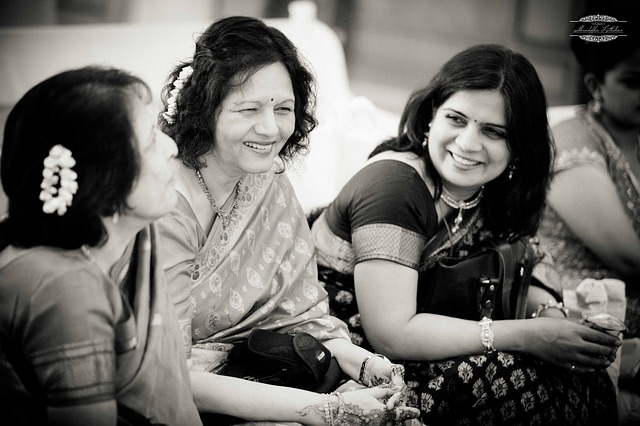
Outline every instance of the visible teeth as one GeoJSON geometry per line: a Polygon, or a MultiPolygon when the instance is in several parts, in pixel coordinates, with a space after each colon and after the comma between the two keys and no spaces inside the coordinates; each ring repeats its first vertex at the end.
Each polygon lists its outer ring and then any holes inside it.
{"type": "Polygon", "coordinates": [[[476,161],[472,161],[461,157],[453,153],[451,153],[452,158],[456,161],[464,165],[472,166],[475,165],[480,164],[480,163],[476,161]]]}
{"type": "Polygon", "coordinates": [[[257,150],[266,151],[270,149],[271,148],[271,144],[267,145],[261,145],[249,143],[246,143],[246,145],[253,149],[257,150]]]}

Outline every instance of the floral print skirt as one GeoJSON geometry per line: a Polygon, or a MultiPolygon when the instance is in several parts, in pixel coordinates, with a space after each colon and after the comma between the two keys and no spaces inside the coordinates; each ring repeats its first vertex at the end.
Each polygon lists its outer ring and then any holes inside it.
{"type": "MultiPolygon", "coordinates": [[[[614,386],[605,370],[589,373],[572,373],[525,355],[495,351],[487,355],[464,356],[437,362],[404,363],[406,371],[405,380],[410,388],[408,404],[421,410],[423,423],[428,426],[443,426],[466,425],[491,426],[506,425],[583,426],[617,425],[617,404],[614,386]]],[[[353,287],[353,276],[338,273],[330,269],[319,266],[319,277],[328,293],[331,314],[347,323],[353,343],[373,351],[362,328],[353,287]]]]}
{"type": "Polygon", "coordinates": [[[480,425],[484,426],[501,425],[564,425],[617,425],[617,405],[613,384],[604,370],[593,373],[570,373],[527,356],[495,351],[487,355],[465,356],[437,362],[405,363],[406,372],[405,379],[410,389],[408,404],[419,408],[422,413],[422,421],[427,425],[480,425]]]}

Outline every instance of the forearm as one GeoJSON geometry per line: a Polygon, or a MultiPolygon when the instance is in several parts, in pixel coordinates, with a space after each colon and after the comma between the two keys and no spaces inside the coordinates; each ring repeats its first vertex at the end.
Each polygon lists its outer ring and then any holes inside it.
{"type": "Polygon", "coordinates": [[[226,376],[222,376],[210,373],[191,371],[191,378],[194,401],[199,411],[231,415],[251,421],[287,421],[308,424],[324,424],[324,419],[322,415],[323,399],[321,394],[311,392],[298,389],[269,385],[226,376]]]}
{"type": "Polygon", "coordinates": [[[353,344],[349,340],[338,338],[336,338],[321,342],[331,351],[338,362],[342,371],[354,380],[358,381],[363,360],[367,357],[373,355],[370,351],[353,344]]]}
{"type": "MultiPolygon", "coordinates": [[[[445,359],[458,356],[484,353],[484,348],[481,341],[480,334],[481,329],[478,322],[431,314],[416,314],[404,326],[400,326],[394,331],[370,340],[374,348],[392,359],[413,361],[434,360],[445,359]]],[[[523,320],[511,320],[507,321],[493,321],[492,328],[495,334],[494,346],[497,350],[506,351],[523,351],[528,330],[523,320]]]]}

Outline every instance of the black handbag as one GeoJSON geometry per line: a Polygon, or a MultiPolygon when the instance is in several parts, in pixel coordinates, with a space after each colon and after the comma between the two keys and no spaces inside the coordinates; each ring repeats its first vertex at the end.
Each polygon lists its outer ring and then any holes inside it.
{"type": "Polygon", "coordinates": [[[441,258],[431,266],[419,273],[417,304],[420,312],[439,314],[463,319],[478,320],[484,317],[495,319],[523,319],[526,313],[526,301],[534,262],[533,249],[527,240],[520,239],[512,242],[503,241],[497,242],[486,241],[475,251],[465,257],[447,257],[441,258]]]}
{"type": "Polygon", "coordinates": [[[318,391],[333,391],[342,378],[342,372],[330,351],[310,334],[303,332],[292,335],[277,332],[270,330],[254,329],[247,340],[235,344],[229,355],[227,364],[218,374],[237,377],[249,380],[276,385],[318,391]]]}

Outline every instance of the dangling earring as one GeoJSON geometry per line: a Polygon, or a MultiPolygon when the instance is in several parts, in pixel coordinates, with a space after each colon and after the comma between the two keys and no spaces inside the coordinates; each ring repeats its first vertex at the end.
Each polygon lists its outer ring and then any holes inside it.
{"type": "Polygon", "coordinates": [[[592,109],[593,113],[597,115],[601,114],[602,110],[602,100],[600,95],[596,94],[594,97],[592,109]]]}
{"type": "Polygon", "coordinates": [[[425,136],[422,143],[422,147],[425,151],[427,149],[429,133],[429,131],[428,131],[424,133],[425,136]]]}
{"type": "Polygon", "coordinates": [[[112,216],[111,218],[113,225],[117,225],[117,224],[119,221],[119,213],[117,212],[115,212],[112,216]]]}
{"type": "Polygon", "coordinates": [[[517,170],[517,167],[513,161],[512,163],[510,163],[508,167],[509,169],[508,176],[508,180],[512,180],[515,170],[517,170]]]}

